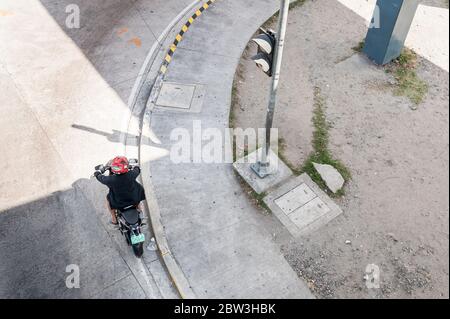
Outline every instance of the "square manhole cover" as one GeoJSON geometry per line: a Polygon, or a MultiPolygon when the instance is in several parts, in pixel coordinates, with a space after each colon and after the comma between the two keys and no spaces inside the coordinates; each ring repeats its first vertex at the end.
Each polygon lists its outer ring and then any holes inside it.
{"type": "Polygon", "coordinates": [[[314,199],[298,209],[288,217],[293,221],[295,225],[301,229],[311,224],[325,215],[332,210],[319,198],[314,199]]]}
{"type": "Polygon", "coordinates": [[[303,174],[287,181],[271,191],[264,197],[264,201],[274,214],[293,236],[297,238],[317,230],[341,214],[342,210],[333,201],[327,194],[318,187],[307,174],[303,174]]]}
{"type": "Polygon", "coordinates": [[[182,109],[186,110],[190,108],[193,99],[196,86],[194,85],[165,82],[162,86],[156,104],[158,106],[174,108],[182,109]]]}
{"type": "Polygon", "coordinates": [[[275,202],[280,209],[286,214],[288,215],[292,213],[299,208],[303,206],[318,196],[304,183],[297,187],[281,197],[275,200],[275,202]]]}

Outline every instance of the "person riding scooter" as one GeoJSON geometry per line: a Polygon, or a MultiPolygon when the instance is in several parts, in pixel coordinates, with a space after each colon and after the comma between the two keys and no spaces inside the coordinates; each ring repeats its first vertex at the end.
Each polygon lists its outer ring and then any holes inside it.
{"type": "Polygon", "coordinates": [[[115,211],[128,207],[133,206],[139,207],[141,201],[145,200],[145,193],[143,187],[136,180],[140,174],[140,170],[139,166],[130,166],[128,159],[125,157],[117,157],[107,163],[106,167],[102,165],[94,174],[97,180],[109,188],[109,192],[107,196],[107,206],[112,218],[112,224],[117,225],[118,223],[115,211]],[[104,174],[108,170],[112,173],[108,176],[105,176],[104,174]]]}

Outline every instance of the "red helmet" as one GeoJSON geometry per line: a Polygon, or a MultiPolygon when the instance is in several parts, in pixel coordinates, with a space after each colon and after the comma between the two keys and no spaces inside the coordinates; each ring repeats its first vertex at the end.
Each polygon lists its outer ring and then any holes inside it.
{"type": "Polygon", "coordinates": [[[127,158],[125,157],[117,157],[115,158],[114,158],[111,164],[111,169],[112,173],[119,175],[124,174],[129,172],[129,162],[127,158]]]}

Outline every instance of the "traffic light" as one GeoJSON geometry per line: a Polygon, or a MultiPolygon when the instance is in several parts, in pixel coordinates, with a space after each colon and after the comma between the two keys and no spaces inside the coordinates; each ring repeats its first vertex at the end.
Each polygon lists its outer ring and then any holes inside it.
{"type": "Polygon", "coordinates": [[[251,58],[256,63],[258,67],[270,77],[272,76],[274,56],[276,45],[276,34],[271,30],[265,30],[261,29],[261,33],[256,37],[251,40],[258,45],[258,53],[251,58]]]}

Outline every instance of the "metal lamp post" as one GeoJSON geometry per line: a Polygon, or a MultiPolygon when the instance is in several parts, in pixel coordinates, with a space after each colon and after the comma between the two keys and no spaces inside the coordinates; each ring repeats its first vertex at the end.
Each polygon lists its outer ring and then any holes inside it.
{"type": "Polygon", "coordinates": [[[266,134],[265,141],[260,158],[258,157],[259,161],[251,166],[253,170],[260,178],[264,178],[274,173],[274,168],[271,167],[270,160],[271,132],[273,124],[274,113],[276,105],[277,93],[279,84],[283,53],[285,38],[287,28],[290,0],[281,0],[280,17],[279,16],[278,30],[274,48],[271,75],[273,76],[270,91],[269,103],[267,111],[266,122],[266,134]]]}

